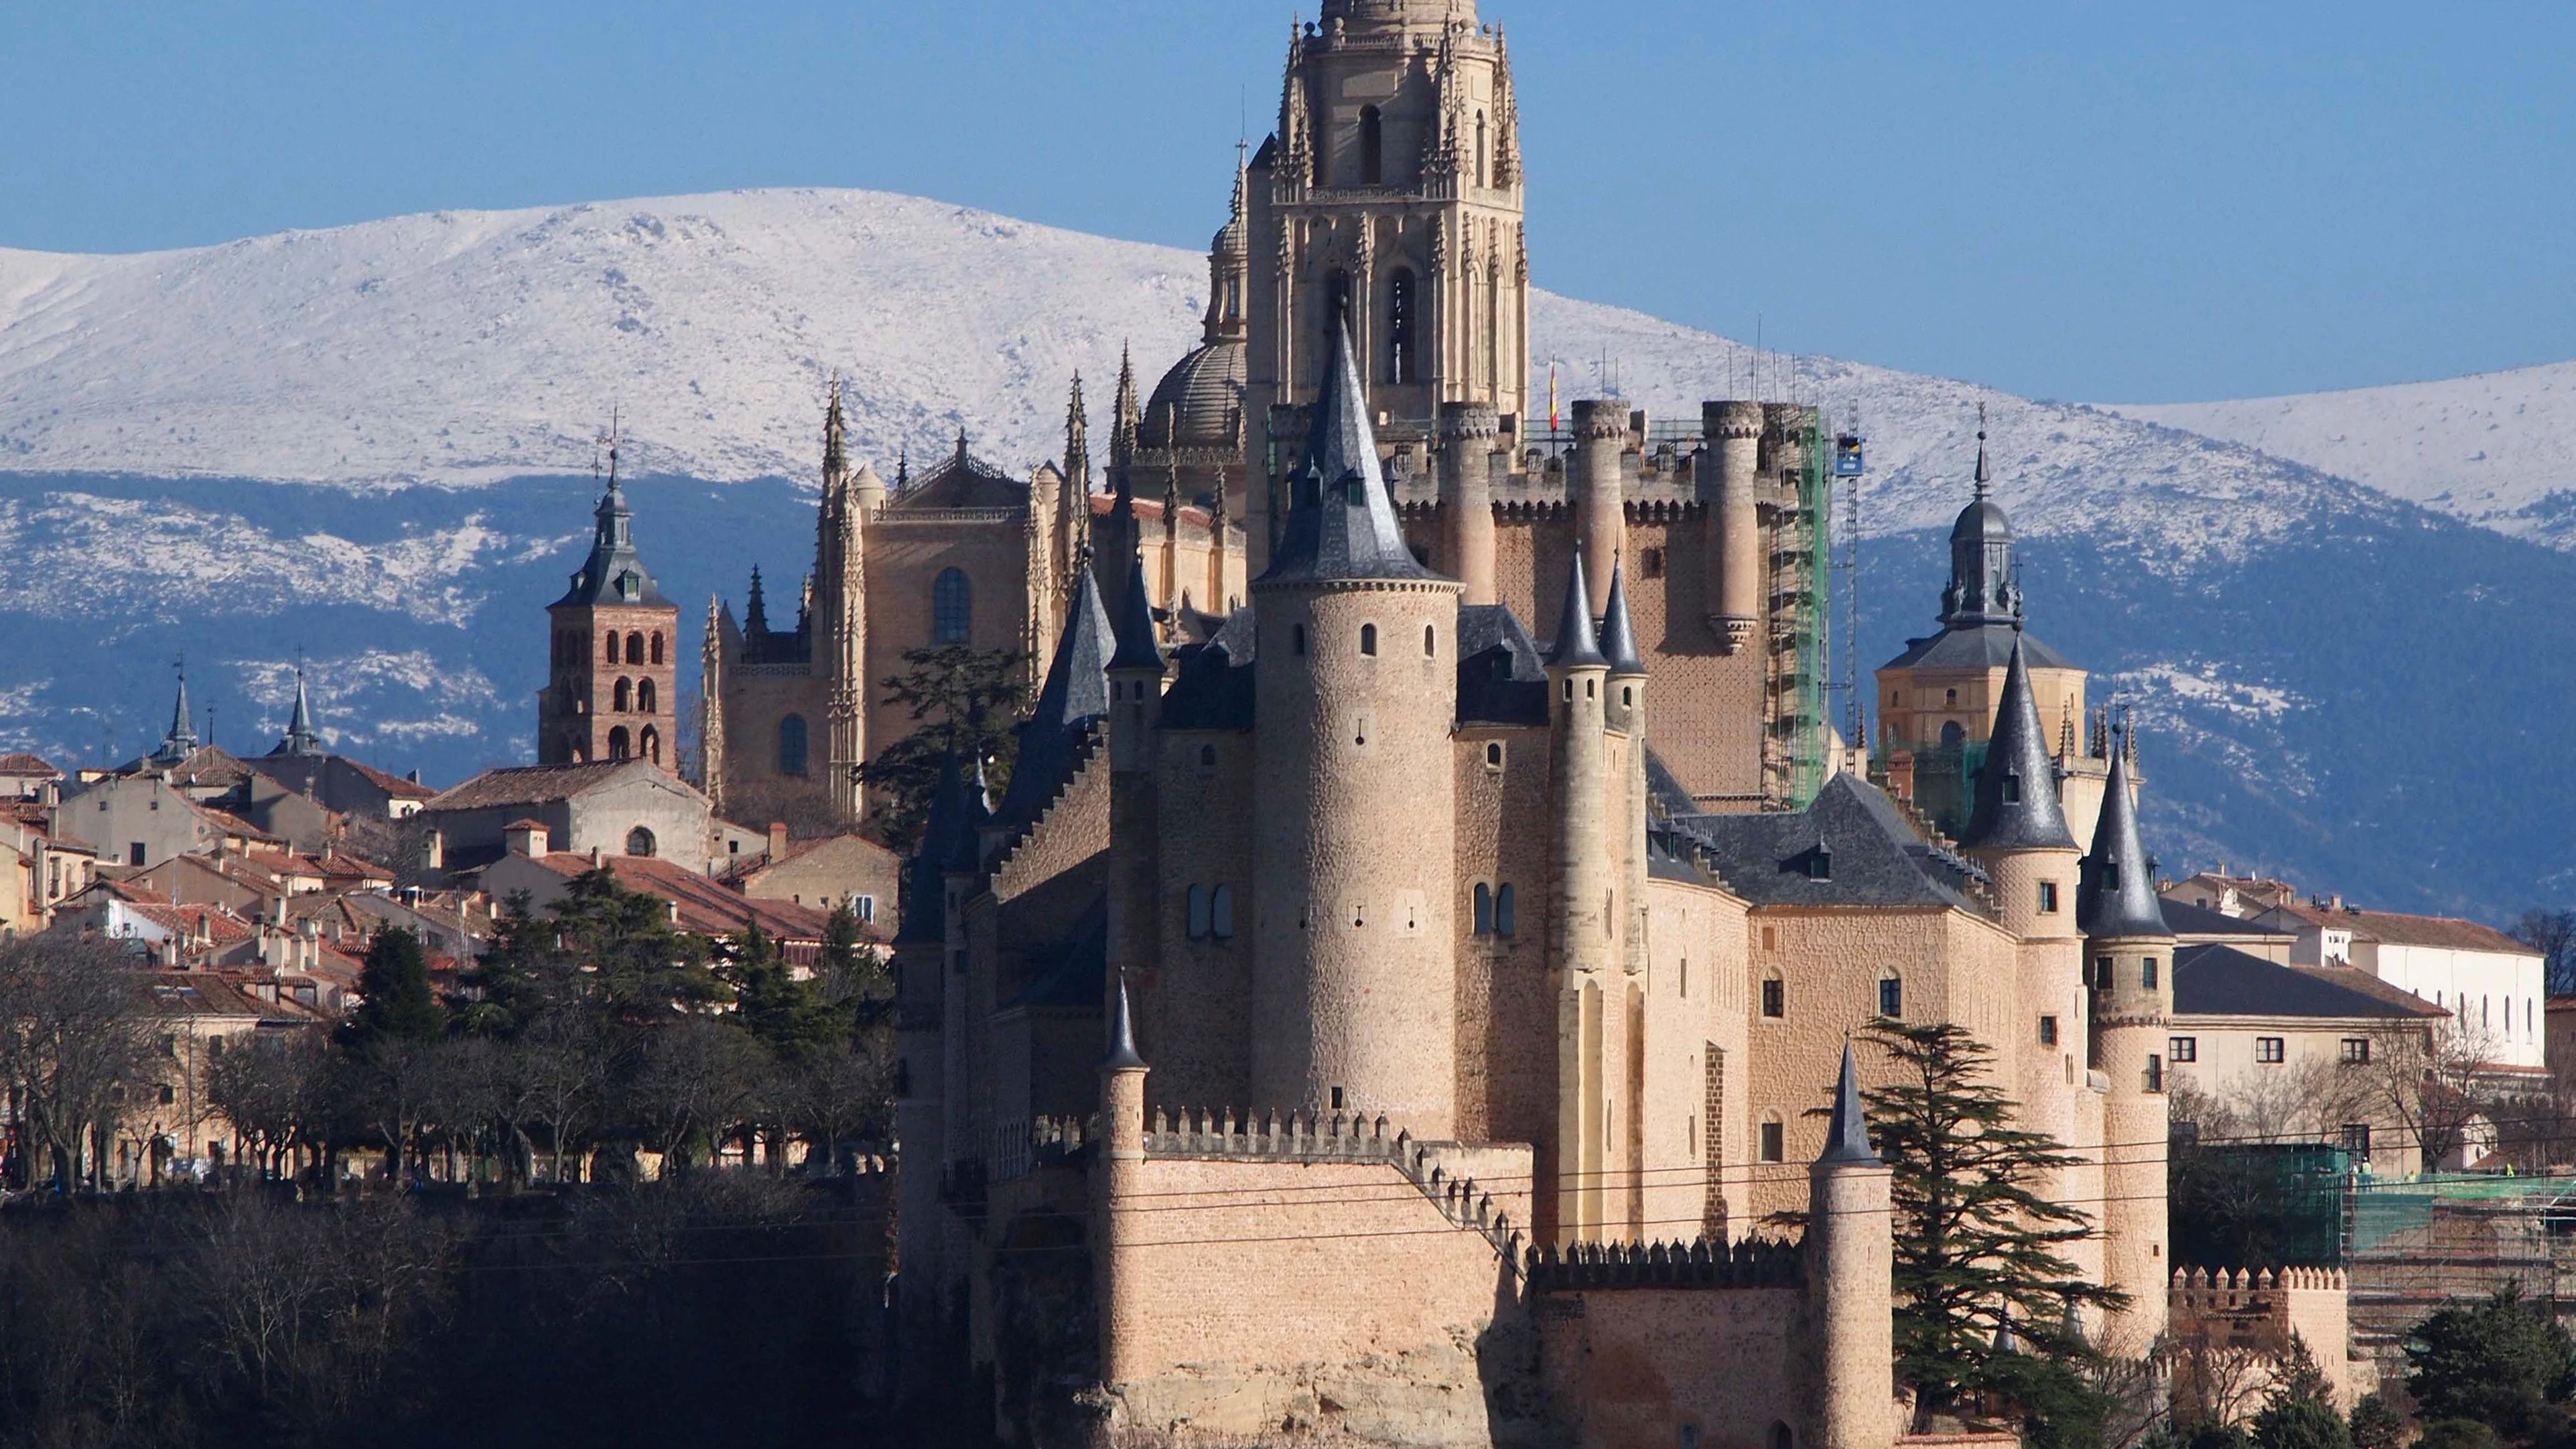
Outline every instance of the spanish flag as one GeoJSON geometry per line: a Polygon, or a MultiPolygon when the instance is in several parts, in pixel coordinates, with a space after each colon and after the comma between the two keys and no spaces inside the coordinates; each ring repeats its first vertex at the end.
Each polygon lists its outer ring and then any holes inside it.
{"type": "Polygon", "coordinates": [[[1551,362],[1549,378],[1548,395],[1551,434],[1561,430],[1561,421],[1559,413],[1558,398],[1557,373],[1555,364],[1551,362]]]}

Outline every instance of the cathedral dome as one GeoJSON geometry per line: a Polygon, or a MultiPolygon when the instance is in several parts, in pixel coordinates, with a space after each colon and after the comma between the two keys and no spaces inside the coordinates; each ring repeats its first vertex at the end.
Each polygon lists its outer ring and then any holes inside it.
{"type": "Polygon", "coordinates": [[[1321,9],[1321,18],[1327,22],[1338,18],[1354,29],[1386,24],[1441,25],[1454,21],[1473,24],[1478,20],[1474,0],[1326,0],[1321,9]]]}
{"type": "Polygon", "coordinates": [[[1952,542],[2011,542],[2014,536],[2004,510],[1989,498],[1979,497],[1968,505],[1958,516],[1951,534],[1952,542]]]}
{"type": "Polygon", "coordinates": [[[1247,376],[1247,346],[1240,338],[1222,338],[1205,343],[1187,354],[1169,370],[1155,388],[1140,420],[1137,443],[1147,450],[1232,449],[1239,445],[1238,423],[1247,376]]]}

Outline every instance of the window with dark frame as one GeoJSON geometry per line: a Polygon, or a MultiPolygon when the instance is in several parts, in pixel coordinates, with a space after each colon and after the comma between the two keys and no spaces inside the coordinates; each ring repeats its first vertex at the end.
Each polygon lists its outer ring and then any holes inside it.
{"type": "Polygon", "coordinates": [[[2277,1036],[2257,1036],[2256,1041],[2256,1061],[2263,1064],[2277,1064],[2285,1062],[2285,1039],[2277,1036]]]}

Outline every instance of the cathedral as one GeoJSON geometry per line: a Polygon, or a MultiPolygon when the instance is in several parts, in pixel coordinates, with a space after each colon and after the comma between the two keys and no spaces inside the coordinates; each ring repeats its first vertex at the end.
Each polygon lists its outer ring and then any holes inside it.
{"type": "Polygon", "coordinates": [[[1567,429],[1531,415],[1517,110],[1503,35],[1462,0],[1333,0],[1291,39],[1277,130],[1238,172],[1232,218],[1214,248],[1207,337],[1138,407],[1122,385],[1108,489],[1090,491],[1078,397],[1064,460],[1019,486],[959,456],[910,489],[826,492],[821,566],[795,634],[714,618],[734,791],[768,786],[765,690],[863,729],[831,736],[833,761],[862,758],[882,722],[819,683],[881,618],[880,650],[939,638],[937,570],[968,567],[964,527],[992,531],[976,599],[1001,595],[1002,618],[957,627],[1046,661],[1002,798],[952,761],[910,873],[896,955],[902,1181],[899,1311],[907,1338],[976,1368],[1003,1437],[1042,1444],[1099,1428],[1156,1444],[1340,1435],[1366,1442],[1890,1446],[1906,1421],[1890,1366],[1888,1186],[1858,1101],[1886,1065],[1847,1044],[1872,1019],[1959,1022],[1995,1051],[1997,1084],[2074,1157],[2042,1191],[2093,1214],[2078,1266],[2130,1302],[2083,1330],[2113,1352],[2142,1353],[2165,1317],[2164,1068],[2171,958],[2134,812],[2135,750],[2085,705],[2083,670],[2032,636],[1981,446],[1933,633],[1877,673],[1883,730],[1866,772],[1824,725],[1817,692],[1824,461],[1812,408],[1730,399],[1666,424],[1615,398],[1576,402],[1567,429]],[[1774,1241],[1782,1212],[1810,1214],[1799,1242],[1774,1241]]]}

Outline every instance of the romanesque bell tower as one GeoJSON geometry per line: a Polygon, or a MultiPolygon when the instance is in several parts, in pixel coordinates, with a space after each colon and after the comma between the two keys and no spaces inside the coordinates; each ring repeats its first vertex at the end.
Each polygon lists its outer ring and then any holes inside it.
{"type": "Polygon", "coordinates": [[[1525,419],[1529,370],[1527,259],[1523,235],[1524,188],[1510,69],[1502,31],[1478,24],[1473,0],[1324,0],[1321,19],[1292,36],[1277,128],[1251,169],[1247,385],[1247,477],[1258,481],[1247,499],[1252,573],[1265,570],[1283,511],[1277,496],[1305,433],[1293,416],[1270,420],[1272,407],[1312,402],[1336,332],[1345,315],[1383,442],[1429,441],[1441,402],[1469,402],[1493,407],[1507,436],[1525,419]]]}
{"type": "Polygon", "coordinates": [[[665,597],[634,547],[631,510],[617,478],[613,445],[609,478],[595,514],[594,545],[564,596],[550,606],[550,683],[538,694],[537,751],[540,764],[565,764],[638,757],[675,772],[676,607],[665,597]]]}

